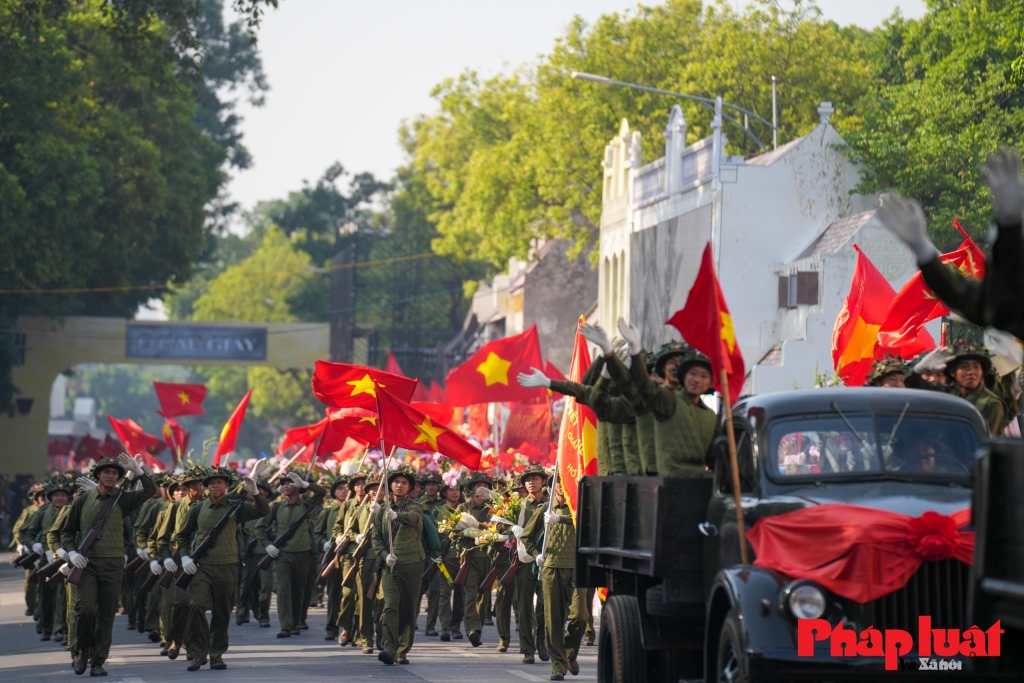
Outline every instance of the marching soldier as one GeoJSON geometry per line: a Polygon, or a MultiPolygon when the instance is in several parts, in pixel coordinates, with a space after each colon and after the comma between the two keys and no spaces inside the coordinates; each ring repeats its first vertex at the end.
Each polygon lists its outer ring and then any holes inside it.
{"type": "MultiPolygon", "coordinates": [[[[357,588],[361,603],[359,614],[359,635],[363,654],[373,654],[375,643],[381,650],[381,619],[383,607],[380,585],[372,595],[368,592],[373,582],[378,555],[370,541],[366,553],[360,563],[357,575],[357,588]]],[[[362,544],[371,530],[371,518],[381,507],[376,498],[381,481],[380,473],[374,473],[367,476],[364,489],[366,494],[364,505],[358,506],[358,517],[352,529],[357,545],[362,544]]]]}
{"type": "MultiPolygon", "coordinates": [[[[30,543],[33,551],[45,556],[41,562],[46,563],[52,562],[56,555],[47,546],[46,535],[52,527],[61,510],[67,503],[73,490],[73,483],[67,478],[57,474],[46,484],[45,495],[47,502],[23,525],[19,536],[25,540],[26,544],[30,543]]],[[[54,635],[55,617],[58,607],[57,602],[63,598],[62,581],[57,588],[51,588],[45,581],[37,579],[38,593],[37,608],[42,641],[49,641],[54,635]]],[[[59,631],[58,643],[63,639],[63,632],[59,631]]]]}
{"type": "Polygon", "coordinates": [[[257,536],[275,562],[280,630],[276,637],[283,638],[299,635],[302,623],[303,601],[309,602],[306,591],[309,573],[316,554],[315,542],[312,535],[312,524],[308,518],[304,520],[293,537],[284,548],[278,548],[270,539],[279,535],[301,516],[307,505],[318,505],[327,490],[316,484],[304,480],[294,471],[288,474],[283,486],[281,496],[270,509],[270,513],[259,521],[256,527],[257,536]]]}
{"type": "MultiPolygon", "coordinates": [[[[483,622],[485,621],[486,597],[479,589],[480,584],[489,571],[489,561],[486,554],[475,543],[474,538],[462,538],[462,560],[469,563],[468,577],[464,589],[464,619],[468,637],[473,647],[480,647],[483,622]]],[[[470,498],[458,508],[458,512],[470,515],[479,522],[489,521],[489,510],[490,492],[493,487],[493,480],[486,472],[476,472],[469,481],[470,498]]]]}
{"type": "MultiPolygon", "coordinates": [[[[192,465],[179,475],[180,483],[176,492],[177,502],[170,509],[162,525],[157,528],[157,547],[161,561],[166,571],[174,573],[179,570],[172,556],[178,549],[177,536],[184,524],[190,507],[201,502],[204,493],[202,483],[206,475],[206,468],[198,465],[192,465]]],[[[168,589],[171,593],[171,606],[170,627],[167,635],[168,651],[167,655],[172,661],[179,656],[181,647],[189,643],[189,610],[191,586],[182,590],[173,582],[168,589]]]]}
{"type": "Polygon", "coordinates": [[[540,572],[545,604],[545,617],[549,651],[551,656],[551,680],[563,680],[566,671],[576,676],[579,672],[577,656],[586,625],[587,607],[585,601],[586,592],[575,589],[573,574],[575,555],[575,530],[572,516],[559,480],[555,486],[552,511],[533,515],[522,535],[527,553],[535,557],[540,572]],[[540,543],[546,533],[547,542],[542,555],[540,543]]]}
{"type": "MultiPolygon", "coordinates": [[[[358,544],[356,538],[360,530],[359,517],[369,504],[365,489],[368,474],[368,470],[360,470],[347,479],[346,486],[349,492],[347,499],[330,529],[332,541],[332,547],[336,548],[348,537],[349,543],[342,555],[340,577],[345,577],[350,572],[354,562],[354,554],[358,544]]],[[[338,642],[340,646],[357,645],[357,633],[362,603],[362,595],[357,587],[343,587],[339,578],[340,601],[338,642]]]]}
{"type": "Polygon", "coordinates": [[[90,676],[106,675],[103,665],[109,653],[118,592],[124,572],[123,524],[125,518],[153,495],[157,485],[144,472],[140,464],[125,453],[116,459],[104,458],[93,468],[93,476],[100,482],[96,490],[73,501],[62,529],[61,540],[73,566],[84,571],[76,592],[74,605],[77,633],[78,656],[74,662],[75,673],[81,675],[91,666],[90,676]],[[100,514],[111,499],[116,483],[131,471],[142,484],[142,490],[124,493],[105,520],[102,534],[85,555],[78,552],[78,543],[87,535],[100,514]]]}
{"type": "MultiPolygon", "coordinates": [[[[260,628],[269,628],[271,624],[269,614],[274,578],[274,565],[265,571],[260,571],[259,565],[266,553],[265,547],[260,541],[256,532],[256,527],[260,520],[254,519],[246,522],[243,526],[248,541],[246,546],[242,584],[239,591],[238,604],[236,608],[236,623],[240,624],[246,622],[245,617],[239,622],[239,614],[247,617],[250,609],[257,620],[260,628]]],[[[258,479],[256,488],[272,506],[276,493],[270,483],[265,479],[258,479]]]]}
{"type": "MultiPolygon", "coordinates": [[[[517,551],[520,561],[526,565],[516,573],[515,586],[517,621],[519,628],[519,642],[524,664],[533,664],[535,652],[539,653],[542,659],[546,660],[548,655],[545,640],[543,593],[537,603],[535,614],[534,599],[538,589],[538,576],[530,565],[534,562],[534,555],[527,551],[528,542],[524,540],[524,527],[529,525],[535,516],[543,515],[546,504],[544,496],[544,487],[548,476],[542,465],[532,464],[524,469],[520,477],[528,493],[523,503],[518,524],[512,527],[512,532],[517,540],[517,551]]],[[[537,533],[543,533],[543,526],[536,526],[537,533]]],[[[538,543],[539,539],[534,538],[533,543],[538,543]]]]}
{"type": "Polygon", "coordinates": [[[418,501],[425,512],[433,515],[438,508],[444,505],[445,501],[440,492],[444,482],[442,478],[438,472],[434,471],[420,478],[419,482],[423,490],[423,497],[418,501]]]}
{"type": "MultiPolygon", "coordinates": [[[[515,603],[516,587],[514,583],[511,587],[506,587],[500,580],[507,572],[512,563],[509,554],[502,545],[491,559],[499,565],[495,573],[497,580],[495,586],[495,613],[494,620],[499,639],[497,651],[503,653],[507,652],[510,643],[511,633],[511,617],[514,606],[517,613],[517,624],[523,624],[518,614],[518,607],[515,603]]],[[[522,488],[524,495],[519,498],[524,498],[528,495],[519,475],[514,475],[508,483],[509,490],[518,495],[515,491],[522,488]]],[[[511,528],[502,522],[495,525],[496,531],[503,534],[511,534],[511,528]]]]}
{"type": "MultiPolygon", "coordinates": [[[[459,566],[459,545],[451,533],[449,537],[450,543],[448,549],[439,559],[448,573],[446,578],[441,570],[437,572],[432,582],[437,584],[438,606],[437,613],[441,626],[440,641],[449,642],[452,638],[459,639],[463,637],[459,627],[459,622],[453,620],[453,613],[463,614],[463,590],[461,586],[454,586],[450,581],[457,574],[459,566]],[[453,604],[453,598],[457,604],[453,604]]],[[[443,482],[440,490],[444,503],[435,510],[435,518],[440,521],[456,518],[461,514],[458,508],[462,497],[461,488],[458,484],[451,486],[443,482]]],[[[428,612],[427,627],[428,635],[434,625],[428,612]]]]}
{"type": "MultiPolygon", "coordinates": [[[[182,494],[174,495],[180,488],[178,475],[168,474],[163,477],[163,504],[154,517],[153,524],[146,540],[147,552],[150,558],[150,572],[154,575],[159,577],[165,570],[159,550],[159,530],[166,524],[166,520],[175,502],[182,494]]],[[[150,593],[157,602],[158,618],[163,647],[160,652],[160,656],[167,656],[171,645],[169,637],[171,626],[172,590],[157,586],[150,593]]]]}
{"type": "MultiPolygon", "coordinates": [[[[440,488],[444,483],[439,473],[435,471],[427,474],[419,479],[419,484],[423,492],[423,496],[417,500],[424,512],[429,518],[424,520],[426,525],[430,520],[436,521],[436,510],[444,505],[444,500],[440,493],[440,488]]],[[[421,590],[425,593],[427,601],[426,607],[427,615],[425,636],[437,636],[436,625],[438,610],[438,584],[433,580],[427,584],[421,586],[421,590]]],[[[424,562],[424,571],[436,558],[428,557],[424,562]]],[[[428,533],[425,525],[424,533],[428,533]]]]}
{"type": "MultiPolygon", "coordinates": [[[[148,538],[154,526],[157,515],[164,506],[164,476],[156,475],[153,479],[157,485],[157,490],[153,497],[144,503],[137,513],[133,524],[134,552],[149,565],[151,558],[148,551],[148,538]]],[[[139,633],[148,632],[151,642],[160,642],[159,623],[159,594],[155,592],[142,593],[141,588],[145,580],[136,580],[132,596],[135,601],[136,625],[139,633]]]]}
{"type": "MultiPolygon", "coordinates": [[[[21,531],[39,512],[46,503],[45,486],[41,484],[37,484],[28,491],[32,503],[25,508],[14,525],[12,533],[13,537],[18,540],[18,554],[26,554],[32,550],[32,541],[26,544],[22,539],[21,531]]],[[[24,586],[26,606],[25,616],[37,615],[38,591],[37,586],[30,579],[35,567],[29,567],[25,572],[24,586]]],[[[29,540],[26,535],[25,540],[29,540]]]]}
{"type": "Polygon", "coordinates": [[[254,497],[252,502],[243,502],[216,537],[216,541],[199,563],[192,560],[191,553],[207,537],[222,518],[229,513],[233,503],[226,497],[233,475],[231,470],[221,467],[211,468],[202,482],[210,494],[206,500],[189,508],[185,521],[176,537],[178,547],[182,549],[181,564],[184,572],[194,576],[190,586],[190,626],[188,651],[192,659],[186,670],[197,671],[209,660],[211,669],[222,670],[228,668],[222,657],[229,645],[228,632],[232,600],[234,595],[238,553],[237,534],[239,525],[249,520],[264,517],[269,511],[269,504],[258,491],[254,477],[258,477],[266,460],[260,460],[254,469],[253,476],[244,479],[244,492],[254,497]],[[207,623],[205,613],[209,608],[212,619],[207,623]]]}
{"type": "MultiPolygon", "coordinates": [[[[328,491],[328,503],[318,519],[314,529],[314,537],[323,550],[324,564],[330,562],[333,555],[334,543],[332,531],[339,518],[343,518],[347,507],[346,502],[349,492],[347,476],[339,475],[331,480],[328,491]]],[[[341,625],[341,577],[336,577],[327,582],[325,593],[327,616],[325,640],[334,640],[339,638],[339,629],[341,625]]],[[[349,616],[347,631],[351,626],[351,613],[349,616]]]]}
{"type": "MultiPolygon", "coordinates": [[[[63,624],[66,643],[65,649],[71,652],[72,662],[78,657],[77,638],[77,630],[74,617],[73,604],[77,586],[61,582],[59,584],[64,593],[64,599],[56,618],[58,622],[63,624]]],[[[71,567],[68,554],[61,544],[61,538],[63,527],[72,506],[66,504],[59,512],[53,524],[46,535],[46,546],[66,563],[60,570],[65,576],[70,574],[71,567]]],[[[76,488],[72,497],[78,497],[93,491],[98,485],[96,481],[88,477],[82,476],[75,481],[76,488]]]]}
{"type": "Polygon", "coordinates": [[[382,569],[381,581],[384,603],[382,618],[381,651],[377,658],[386,665],[408,664],[407,655],[413,644],[416,612],[420,595],[420,582],[425,556],[421,540],[424,522],[422,509],[419,504],[409,499],[409,493],[417,481],[409,466],[401,466],[389,473],[388,482],[391,498],[390,505],[383,506],[374,513],[371,522],[372,544],[378,557],[384,557],[386,568],[382,569]]]}

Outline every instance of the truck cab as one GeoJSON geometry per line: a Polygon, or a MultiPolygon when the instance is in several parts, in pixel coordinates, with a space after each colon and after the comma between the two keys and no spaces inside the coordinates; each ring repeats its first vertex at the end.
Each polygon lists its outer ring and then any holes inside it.
{"type": "MultiPolygon", "coordinates": [[[[885,670],[881,656],[832,657],[827,642],[816,643],[812,655],[797,655],[798,620],[815,618],[859,632],[867,628],[906,630],[917,640],[918,616],[930,616],[933,628],[966,630],[972,623],[967,600],[973,588],[971,566],[956,557],[921,562],[902,588],[870,599],[850,599],[851,589],[830,590],[810,577],[766,565],[768,558],[809,557],[830,541],[828,526],[797,527],[774,537],[761,562],[748,541],[748,565],[741,563],[736,507],[727,442],[723,435],[712,444],[707,478],[588,477],[581,481],[577,530],[576,585],[609,589],[603,613],[599,657],[599,681],[809,681],[870,680],[907,674],[885,670]]],[[[977,462],[990,443],[984,421],[971,404],[951,395],[911,389],[848,388],[785,392],[741,399],[731,411],[737,446],[743,516],[748,538],[760,520],[800,520],[803,516],[780,517],[810,508],[829,513],[853,509],[917,519],[929,511],[969,522],[977,462]]]]}

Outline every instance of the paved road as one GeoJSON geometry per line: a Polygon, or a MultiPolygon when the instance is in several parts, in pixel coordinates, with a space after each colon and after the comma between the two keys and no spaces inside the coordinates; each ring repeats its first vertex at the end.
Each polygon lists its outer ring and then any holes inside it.
{"type": "MultiPolygon", "coordinates": [[[[277,615],[272,613],[272,628],[262,630],[254,623],[237,626],[231,622],[231,646],[225,658],[229,668],[225,671],[203,670],[194,674],[187,672],[184,657],[173,662],[158,655],[159,647],[137,631],[127,631],[127,617],[119,616],[115,622],[108,680],[112,683],[172,683],[193,676],[226,682],[306,682],[348,680],[456,683],[517,683],[549,680],[549,663],[522,664],[513,634],[513,647],[505,654],[496,653],[497,635],[493,627],[485,627],[483,645],[475,650],[466,640],[442,643],[436,638],[427,638],[418,631],[409,666],[386,667],[373,656],[324,640],[325,610],[311,608],[309,618],[310,629],[297,638],[277,640],[277,615]]],[[[71,670],[69,654],[58,643],[39,641],[32,618],[26,616],[22,588],[23,572],[9,567],[10,554],[0,553],[0,680],[9,683],[28,681],[80,680],[71,670]]],[[[579,659],[581,670],[579,677],[566,676],[573,681],[596,681],[597,647],[584,647],[579,659]]],[[[422,630],[425,617],[421,614],[419,623],[422,630]]]]}

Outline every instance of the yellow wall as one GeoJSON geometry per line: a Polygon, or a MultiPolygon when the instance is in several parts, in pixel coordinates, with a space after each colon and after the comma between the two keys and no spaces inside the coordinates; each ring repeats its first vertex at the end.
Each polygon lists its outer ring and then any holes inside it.
{"type": "Polygon", "coordinates": [[[8,474],[34,472],[39,477],[45,474],[48,435],[49,401],[53,383],[58,374],[76,365],[86,363],[127,363],[187,365],[267,365],[282,368],[312,368],[316,359],[326,359],[329,354],[329,333],[327,324],[307,323],[286,323],[246,324],[218,323],[214,326],[267,328],[267,357],[264,363],[222,361],[131,359],[126,357],[126,327],[129,322],[135,325],[150,323],[113,318],[91,317],[21,317],[16,328],[26,334],[25,363],[14,368],[13,381],[20,390],[20,396],[35,399],[31,411],[27,416],[0,416],[0,471],[8,474]]]}

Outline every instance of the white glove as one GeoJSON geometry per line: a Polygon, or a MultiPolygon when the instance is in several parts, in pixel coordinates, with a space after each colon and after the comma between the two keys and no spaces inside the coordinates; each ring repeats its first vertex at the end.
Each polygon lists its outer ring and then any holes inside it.
{"type": "Polygon", "coordinates": [[[385,511],[385,516],[388,521],[392,521],[396,520],[398,516],[396,512],[393,509],[389,508],[385,511]]]}
{"type": "Polygon", "coordinates": [[[255,464],[248,477],[255,481],[259,479],[265,471],[270,468],[270,463],[269,459],[261,459],[255,464]]]}
{"type": "Polygon", "coordinates": [[[616,357],[628,370],[631,366],[632,360],[631,350],[628,342],[621,337],[616,337],[613,341],[613,352],[616,357]]]}
{"type": "Polygon", "coordinates": [[[164,572],[164,568],[159,562],[159,561],[154,559],[150,561],[150,570],[153,575],[158,576],[164,572]]]}
{"type": "Polygon", "coordinates": [[[146,560],[150,559],[147,549],[141,547],[137,548],[137,553],[140,558],[146,560]]]}
{"type": "Polygon", "coordinates": [[[389,567],[394,567],[397,563],[397,557],[393,554],[389,553],[385,559],[386,563],[389,567]]]}
{"type": "Polygon", "coordinates": [[[365,533],[361,533],[356,535],[356,543],[358,544],[362,543],[365,537],[365,533]]]}
{"type": "Polygon", "coordinates": [[[66,562],[69,560],[69,555],[67,551],[62,548],[57,548],[56,555],[66,562]]]}
{"type": "Polygon", "coordinates": [[[939,251],[928,237],[925,216],[919,203],[912,199],[902,197],[898,195],[885,193],[881,197],[881,204],[876,213],[877,218],[913,251],[917,259],[918,264],[928,263],[939,255],[939,251]]]}
{"type": "Polygon", "coordinates": [[[634,356],[642,352],[641,334],[640,329],[631,323],[627,323],[623,317],[618,317],[617,326],[622,337],[628,343],[630,355],[634,356]]]}
{"type": "Polygon", "coordinates": [[[369,508],[370,514],[374,514],[379,510],[381,506],[378,502],[375,501],[370,504],[369,508]]]}
{"type": "Polygon", "coordinates": [[[345,538],[346,537],[342,534],[338,535],[333,538],[334,545],[339,546],[345,538]]]}
{"type": "Polygon", "coordinates": [[[333,546],[333,542],[332,540],[328,540],[324,545],[323,551],[325,555],[329,555],[333,546]]]}
{"type": "Polygon", "coordinates": [[[925,354],[922,358],[913,368],[914,372],[920,374],[924,372],[938,372],[944,370],[949,361],[953,359],[954,355],[948,347],[940,346],[925,354]]]}
{"type": "Polygon", "coordinates": [[[177,566],[173,559],[167,557],[163,563],[164,568],[169,572],[173,573],[177,571],[177,566]]]}
{"type": "Polygon", "coordinates": [[[512,535],[519,539],[524,531],[524,528],[518,525],[513,525],[511,528],[512,535]]]}
{"type": "Polygon", "coordinates": [[[309,483],[301,478],[298,473],[293,471],[288,474],[287,477],[295,486],[301,489],[305,489],[309,487],[309,483]]]}
{"type": "Polygon", "coordinates": [[[538,568],[542,568],[544,563],[546,559],[545,555],[542,553],[536,557],[535,561],[538,567],[538,568]]]}
{"type": "Polygon", "coordinates": [[[546,376],[541,370],[531,367],[531,374],[522,373],[518,374],[517,379],[520,386],[528,388],[535,388],[537,387],[550,388],[551,384],[551,379],[546,376]]]}
{"type": "Polygon", "coordinates": [[[98,487],[98,483],[92,479],[87,477],[82,476],[76,479],[76,485],[86,493],[90,492],[98,487]]]}
{"type": "Polygon", "coordinates": [[[546,525],[550,525],[559,523],[561,519],[561,516],[554,512],[546,512],[544,516],[544,520],[546,525]]]}
{"type": "Polygon", "coordinates": [[[63,564],[59,569],[60,573],[62,573],[65,577],[69,576],[73,569],[71,564],[63,564]]]}
{"type": "Polygon", "coordinates": [[[498,541],[503,543],[508,541],[510,537],[508,534],[500,534],[500,533],[495,535],[495,537],[498,541]]]}
{"type": "Polygon", "coordinates": [[[243,480],[244,491],[249,494],[254,496],[258,494],[258,490],[257,485],[255,479],[246,476],[243,480]]]}
{"type": "Polygon", "coordinates": [[[997,221],[1001,225],[1016,225],[1021,222],[1024,209],[1024,179],[1021,172],[1021,160],[1017,152],[1003,149],[991,154],[986,165],[981,170],[986,182],[991,190],[997,221]]]}
{"type": "Polygon", "coordinates": [[[83,569],[87,566],[88,562],[87,558],[76,551],[69,551],[69,561],[73,564],[75,568],[83,569]]]}
{"type": "Polygon", "coordinates": [[[134,458],[136,462],[141,468],[145,474],[149,476],[153,476],[153,471],[146,462],[142,458],[141,454],[137,454],[134,458]]]}
{"type": "Polygon", "coordinates": [[[143,470],[140,464],[133,458],[126,453],[122,453],[117,458],[118,463],[127,471],[139,475],[143,474],[143,470]]]}
{"type": "Polygon", "coordinates": [[[46,550],[45,552],[47,565],[48,564],[54,561],[55,557],[54,553],[50,550],[46,550]]]}
{"type": "Polygon", "coordinates": [[[41,543],[33,543],[32,550],[33,552],[41,555],[44,554],[44,549],[41,543]]]}
{"type": "Polygon", "coordinates": [[[124,562],[127,564],[129,561],[129,556],[130,555],[126,554],[124,556],[124,562]]]}
{"type": "Polygon", "coordinates": [[[473,516],[467,513],[462,513],[459,521],[466,524],[466,528],[479,529],[479,521],[473,516]]]}
{"type": "Polygon", "coordinates": [[[276,546],[272,544],[268,544],[266,547],[267,554],[276,559],[279,555],[280,551],[276,546]]]}
{"type": "Polygon", "coordinates": [[[521,543],[517,543],[517,555],[519,559],[522,563],[530,563],[534,562],[534,557],[530,555],[526,549],[524,544],[520,542],[521,543]]]}
{"type": "Polygon", "coordinates": [[[601,348],[603,353],[606,355],[612,352],[613,347],[611,341],[606,332],[600,325],[591,325],[587,323],[580,324],[580,333],[589,341],[601,348]]]}
{"type": "Polygon", "coordinates": [[[440,557],[436,557],[438,558],[434,558],[431,560],[434,564],[438,565],[442,562],[442,558],[440,557]]]}
{"type": "Polygon", "coordinates": [[[188,556],[182,556],[181,559],[182,563],[182,567],[185,573],[192,575],[196,574],[198,570],[197,564],[188,556]]]}

